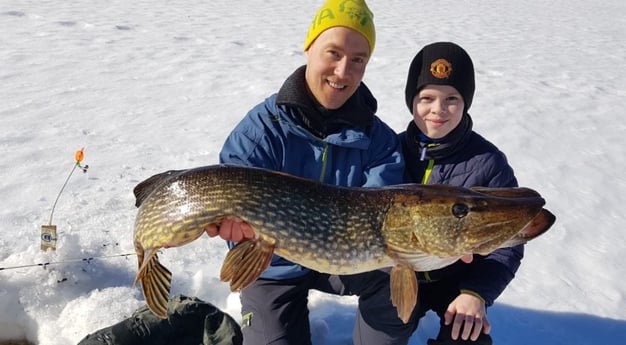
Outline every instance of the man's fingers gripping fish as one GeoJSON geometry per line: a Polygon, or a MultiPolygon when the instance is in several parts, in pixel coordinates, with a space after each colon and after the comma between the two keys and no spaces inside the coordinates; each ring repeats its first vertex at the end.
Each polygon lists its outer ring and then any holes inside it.
{"type": "Polygon", "coordinates": [[[158,317],[165,318],[172,274],[158,262],[157,253],[159,249],[184,245],[198,238],[209,224],[219,225],[224,216],[236,216],[247,222],[255,231],[255,239],[241,242],[228,253],[222,267],[221,279],[230,283],[232,291],[243,289],[258,278],[270,263],[272,255],[276,254],[298,264],[320,272],[332,274],[354,274],[393,266],[390,274],[392,302],[397,307],[399,316],[406,324],[415,305],[417,297],[417,283],[414,271],[427,271],[445,267],[467,254],[486,254],[498,248],[522,244],[546,231],[556,219],[550,212],[542,208],[545,202],[537,192],[526,188],[490,189],[486,188],[470,189],[449,186],[412,184],[373,188],[333,186],[265,169],[228,165],[215,165],[186,170],[170,171],[156,175],[139,184],[134,190],[139,208],[135,224],[134,243],[138,258],[139,270],[134,283],[140,282],[148,306],[158,317]]]}

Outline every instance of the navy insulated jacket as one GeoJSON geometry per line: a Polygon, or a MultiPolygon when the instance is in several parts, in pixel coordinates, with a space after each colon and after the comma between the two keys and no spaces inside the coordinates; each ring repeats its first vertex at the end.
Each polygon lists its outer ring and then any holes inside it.
{"type": "MultiPolygon", "coordinates": [[[[441,141],[428,141],[414,123],[410,123],[406,131],[398,135],[403,147],[406,163],[405,182],[432,184],[444,184],[469,188],[474,186],[491,187],[514,187],[518,186],[513,170],[508,163],[505,155],[494,145],[472,130],[472,123],[470,115],[466,113],[460,125],[441,141]]],[[[460,289],[474,292],[481,296],[490,306],[511,281],[520,265],[524,250],[523,244],[512,248],[501,248],[486,256],[475,255],[472,263],[468,264],[458,262],[445,268],[419,275],[428,279],[440,280],[453,275],[460,277],[460,289]]]]}
{"type": "MultiPolygon", "coordinates": [[[[381,186],[401,183],[403,179],[404,163],[397,135],[375,115],[376,101],[363,83],[345,106],[339,109],[341,116],[327,119],[317,116],[320,124],[310,128],[302,121],[314,118],[319,113],[304,84],[304,69],[300,68],[286,81],[281,90],[253,108],[228,136],[220,154],[220,162],[266,168],[338,186],[381,186]],[[321,129],[317,135],[313,134],[313,129],[321,129]]],[[[287,279],[304,275],[308,269],[275,255],[270,266],[260,277],[271,279],[287,279]]]]}

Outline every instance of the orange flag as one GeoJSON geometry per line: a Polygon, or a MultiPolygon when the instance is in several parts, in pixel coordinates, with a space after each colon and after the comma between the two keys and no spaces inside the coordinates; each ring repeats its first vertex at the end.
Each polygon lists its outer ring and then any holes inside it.
{"type": "Polygon", "coordinates": [[[84,156],[84,147],[77,151],[76,150],[75,157],[76,163],[78,164],[83,160],[84,156]]]}

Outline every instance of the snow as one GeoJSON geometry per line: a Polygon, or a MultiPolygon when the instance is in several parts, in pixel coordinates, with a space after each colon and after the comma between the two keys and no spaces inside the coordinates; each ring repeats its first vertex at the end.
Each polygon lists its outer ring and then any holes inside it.
{"type": "MultiPolygon", "coordinates": [[[[135,210],[132,189],[137,183],[158,172],[217,163],[219,150],[227,134],[250,108],[278,89],[286,77],[305,61],[301,50],[306,30],[321,1],[249,0],[245,1],[7,0],[0,2],[0,199],[0,339],[26,339],[38,345],[73,345],[89,333],[122,320],[144,303],[142,293],[132,283],[137,270],[132,241],[135,210]],[[48,224],[53,202],[74,164],[74,152],[84,146],[88,172],[74,171],[57,205],[52,223],[58,227],[57,251],[40,251],[40,226],[48,224]]],[[[497,344],[623,344],[626,334],[626,287],[621,254],[626,253],[626,236],[623,206],[626,193],[626,125],[622,117],[626,88],[626,2],[620,0],[439,1],[369,0],[377,28],[377,45],[364,79],[379,101],[379,116],[399,132],[412,119],[404,103],[404,84],[409,62],[424,44],[446,39],[463,45],[473,58],[477,73],[477,90],[471,112],[477,130],[505,151],[521,185],[538,190],[559,219],[550,232],[528,244],[524,261],[515,279],[489,312],[493,336],[497,344]]],[[[223,241],[204,237],[188,245],[163,251],[162,262],[174,273],[172,293],[191,294],[212,303],[240,320],[238,297],[217,276],[226,251],[223,241]]],[[[313,292],[310,301],[314,344],[350,344],[356,299],[313,292]]],[[[429,313],[409,343],[422,344],[439,329],[435,316],[429,313]]]]}

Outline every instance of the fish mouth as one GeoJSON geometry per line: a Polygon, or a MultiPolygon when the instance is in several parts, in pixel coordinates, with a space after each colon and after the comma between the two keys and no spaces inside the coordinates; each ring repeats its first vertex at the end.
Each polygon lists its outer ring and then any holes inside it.
{"type": "MultiPolygon", "coordinates": [[[[477,240],[474,245],[476,249],[476,253],[483,255],[487,255],[495,249],[506,247],[512,247],[526,243],[529,241],[538,237],[549,230],[556,221],[556,216],[543,207],[532,219],[517,232],[510,236],[504,234],[495,238],[487,239],[481,242],[477,240]]],[[[511,222],[493,223],[482,227],[481,231],[489,232],[490,231],[497,232],[499,228],[509,226],[514,223],[512,220],[511,222]]]]}
{"type": "Polygon", "coordinates": [[[500,247],[508,247],[523,243],[544,233],[554,222],[554,216],[548,211],[543,208],[545,201],[536,191],[526,188],[488,188],[480,187],[471,189],[477,194],[451,206],[451,212],[464,223],[459,237],[460,245],[466,249],[479,254],[487,254],[500,247]]]}
{"type": "Polygon", "coordinates": [[[548,230],[556,221],[556,216],[547,209],[543,208],[521,231],[516,234],[515,238],[518,238],[522,240],[528,240],[533,239],[539,236],[548,230]]]}
{"type": "MultiPolygon", "coordinates": [[[[538,192],[528,188],[496,188],[476,187],[470,189],[482,194],[499,198],[511,199],[514,204],[512,207],[518,207],[525,210],[530,215],[534,215],[522,229],[514,235],[515,236],[506,243],[510,246],[524,243],[539,236],[549,230],[556,221],[556,216],[548,210],[543,208],[545,201],[538,192]],[[520,206],[515,206],[516,203],[520,206]]],[[[508,224],[504,220],[501,224],[493,223],[493,227],[501,226],[508,224]]],[[[471,211],[480,211],[478,207],[471,211]]]]}

